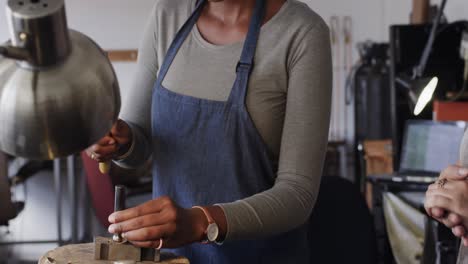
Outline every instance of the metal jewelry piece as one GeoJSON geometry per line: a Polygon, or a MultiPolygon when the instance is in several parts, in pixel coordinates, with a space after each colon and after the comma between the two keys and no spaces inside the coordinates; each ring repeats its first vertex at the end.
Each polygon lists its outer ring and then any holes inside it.
{"type": "Polygon", "coordinates": [[[436,183],[438,186],[438,188],[443,188],[446,183],[447,183],[447,179],[439,179],[441,180],[437,180],[436,183]]]}
{"type": "Polygon", "coordinates": [[[164,239],[160,238],[160,241],[159,246],[155,249],[159,251],[163,246],[163,240],[164,239]]]}

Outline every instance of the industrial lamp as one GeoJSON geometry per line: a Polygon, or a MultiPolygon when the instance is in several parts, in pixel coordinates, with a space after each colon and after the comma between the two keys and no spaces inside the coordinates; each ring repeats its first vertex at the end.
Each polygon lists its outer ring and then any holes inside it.
{"type": "Polygon", "coordinates": [[[427,78],[412,79],[407,77],[400,77],[396,78],[396,82],[402,86],[407,89],[407,93],[411,103],[412,103],[413,115],[418,116],[430,102],[432,98],[436,88],[439,81],[437,77],[427,78]]]}
{"type": "Polygon", "coordinates": [[[437,32],[446,4],[447,0],[443,0],[432,25],[431,31],[419,64],[413,68],[412,76],[403,75],[396,78],[396,82],[407,89],[408,96],[413,106],[413,113],[416,117],[424,110],[431,100],[438,84],[438,77],[423,77],[427,64],[435,39],[437,32]]]}
{"type": "Polygon", "coordinates": [[[0,149],[12,155],[35,159],[51,159],[70,155],[80,151],[93,144],[105,135],[117,119],[120,108],[120,96],[118,82],[112,66],[106,55],[98,45],[82,33],[68,29],[67,25],[64,0],[8,0],[7,14],[11,40],[0,48],[0,81],[0,149]]]}

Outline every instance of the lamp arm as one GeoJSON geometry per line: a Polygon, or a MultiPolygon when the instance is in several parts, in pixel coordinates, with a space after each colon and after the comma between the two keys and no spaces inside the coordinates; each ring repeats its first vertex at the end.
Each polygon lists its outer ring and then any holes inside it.
{"type": "Polygon", "coordinates": [[[25,48],[16,47],[5,45],[7,46],[3,45],[4,46],[0,46],[0,55],[1,55],[8,58],[25,61],[29,59],[30,57],[29,51],[25,48]]]}
{"type": "Polygon", "coordinates": [[[429,37],[428,42],[427,42],[419,64],[414,68],[413,75],[413,79],[415,79],[419,77],[422,77],[425,71],[430,54],[436,37],[437,30],[445,8],[447,1],[448,0],[442,0],[442,3],[433,22],[433,23],[429,37]]]}

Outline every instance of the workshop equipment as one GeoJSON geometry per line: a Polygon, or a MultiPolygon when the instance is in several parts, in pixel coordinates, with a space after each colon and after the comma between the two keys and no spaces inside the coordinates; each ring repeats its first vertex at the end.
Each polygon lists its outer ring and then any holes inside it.
{"type": "Polygon", "coordinates": [[[347,80],[347,76],[351,73],[353,65],[353,21],[351,16],[344,16],[343,19],[343,68],[344,72],[343,73],[344,87],[341,87],[344,95],[340,102],[342,104],[343,120],[343,136],[342,140],[348,141],[353,137],[349,128],[351,127],[354,122],[350,117],[352,117],[351,114],[349,102],[349,97],[346,80],[347,80]]]}
{"type": "Polygon", "coordinates": [[[448,0],[442,0],[441,5],[433,22],[431,29],[431,31],[422,55],[419,62],[412,70],[411,76],[409,75],[402,74],[396,78],[396,82],[402,87],[405,88],[415,116],[420,115],[431,100],[439,82],[439,78],[436,76],[432,76],[428,77],[424,76],[428,62],[437,34],[439,27],[447,1],[448,0]]]}
{"type": "Polygon", "coordinates": [[[363,149],[363,142],[370,140],[383,140],[391,138],[391,127],[388,121],[391,117],[390,96],[390,75],[388,51],[388,44],[378,43],[368,41],[357,45],[360,58],[359,62],[352,68],[348,76],[346,84],[347,104],[350,105],[354,100],[354,118],[355,122],[354,131],[354,154],[356,162],[355,169],[355,177],[354,181],[361,186],[366,180],[366,168],[363,149]]]}
{"type": "MultiPolygon", "coordinates": [[[[126,206],[125,207],[126,192],[125,194],[126,191],[124,186],[119,185],[115,187],[115,191],[114,208],[114,212],[116,212],[124,210],[126,206]]],[[[113,241],[118,243],[122,243],[124,240],[121,233],[115,233],[113,237],[113,241]]]]}
{"type": "Polygon", "coordinates": [[[115,72],[107,56],[95,42],[83,34],[67,28],[64,0],[9,0],[7,9],[11,40],[5,45],[0,47],[0,54],[4,56],[0,61],[0,121],[2,125],[0,131],[0,149],[12,155],[35,159],[52,159],[76,153],[95,143],[107,133],[117,118],[120,108],[120,92],[115,72]]]}
{"type": "Polygon", "coordinates": [[[94,260],[94,243],[88,244],[71,245],[62,247],[51,251],[46,254],[39,260],[38,264],[114,264],[118,263],[125,264],[132,264],[136,263],[155,264],[157,263],[162,264],[190,264],[189,260],[183,257],[178,257],[173,255],[169,253],[161,253],[161,259],[159,262],[149,261],[142,262],[130,260],[113,261],[103,260],[94,260]]]}
{"type": "Polygon", "coordinates": [[[332,104],[330,125],[329,140],[332,141],[337,141],[341,139],[339,135],[340,131],[339,124],[340,116],[339,103],[341,83],[341,73],[340,52],[341,48],[340,29],[340,20],[338,16],[332,16],[330,19],[330,30],[331,38],[333,73],[333,81],[332,104]]]}
{"type": "Polygon", "coordinates": [[[429,37],[430,33],[434,32],[433,25],[395,25],[390,28],[390,59],[391,109],[391,132],[394,145],[394,167],[398,170],[401,141],[406,120],[413,119],[432,119],[432,110],[430,106],[425,109],[420,115],[414,116],[414,104],[409,102],[407,89],[399,85],[396,79],[404,75],[410,76],[415,72],[424,72],[423,77],[430,77],[437,76],[439,84],[434,94],[434,98],[438,100],[444,100],[451,99],[446,96],[451,92],[459,92],[462,86],[464,61],[460,57],[460,51],[461,35],[468,25],[467,21],[457,21],[449,24],[441,24],[436,30],[432,47],[430,49],[429,56],[424,67],[414,66],[421,63],[421,55],[423,50],[427,50],[429,37]],[[420,71],[423,67],[425,71],[420,71]]]}

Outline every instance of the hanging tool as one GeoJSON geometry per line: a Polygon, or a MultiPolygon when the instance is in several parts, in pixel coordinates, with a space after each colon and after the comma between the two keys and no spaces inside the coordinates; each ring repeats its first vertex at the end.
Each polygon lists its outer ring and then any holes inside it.
{"type": "MultiPolygon", "coordinates": [[[[343,19],[343,31],[344,53],[344,75],[347,76],[351,73],[353,64],[352,47],[353,40],[352,33],[353,22],[351,16],[345,16],[343,19]]],[[[347,100],[348,102],[346,86],[341,88],[344,89],[345,98],[340,103],[343,107],[344,114],[343,127],[344,140],[348,140],[350,136],[349,131],[350,124],[349,123],[348,113],[352,113],[352,111],[347,111],[348,105],[347,100]]]]}
{"type": "Polygon", "coordinates": [[[339,91],[340,83],[340,43],[339,32],[340,24],[338,16],[332,16],[330,19],[331,41],[332,48],[333,62],[333,85],[332,108],[331,122],[330,133],[330,141],[337,141],[338,137],[337,132],[339,124],[339,116],[338,118],[339,111],[337,108],[339,100],[338,99],[340,95],[339,91]]]}

